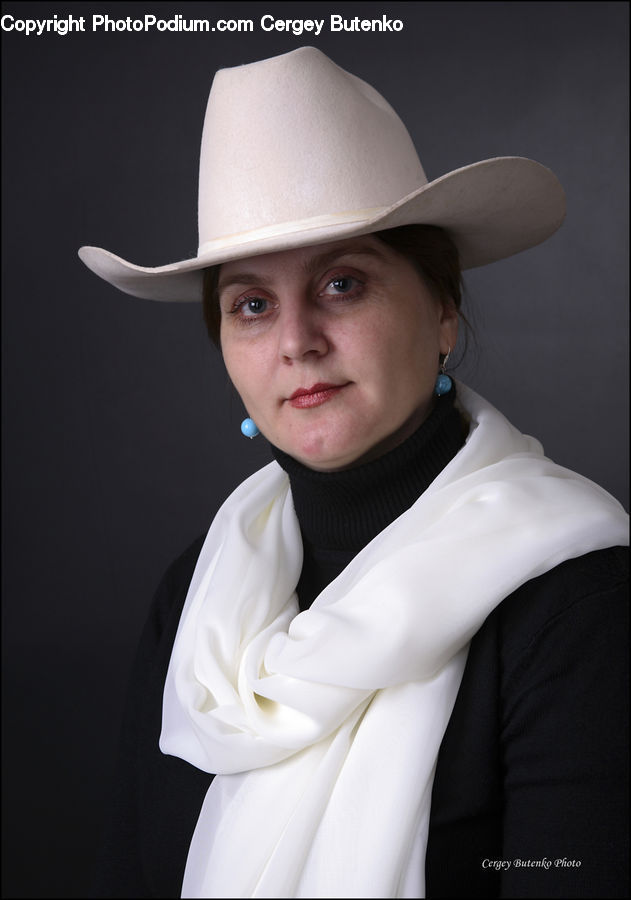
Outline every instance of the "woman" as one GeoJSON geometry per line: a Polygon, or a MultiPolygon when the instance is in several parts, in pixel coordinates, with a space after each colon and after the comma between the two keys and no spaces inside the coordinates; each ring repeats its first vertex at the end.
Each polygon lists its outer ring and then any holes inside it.
{"type": "Polygon", "coordinates": [[[130,294],[164,300],[203,299],[206,322],[247,411],[244,434],[264,433],[276,460],[246,480],[221,507],[207,536],[172,565],[159,590],[138,653],[124,730],[115,810],[97,881],[98,896],[270,897],[625,896],[623,682],[627,516],[616,501],[596,485],[546,459],[537,441],[518,432],[496,409],[444,372],[459,329],[460,269],[487,263],[535,245],[555,232],[564,216],[564,195],[553,173],[529,159],[501,158],[475,163],[428,184],[406,129],[382,96],[311,47],[216,74],[202,138],[199,212],[200,246],[197,258],[152,270],[135,266],[99,248],[81,248],[81,259],[98,274],[130,294]]]}

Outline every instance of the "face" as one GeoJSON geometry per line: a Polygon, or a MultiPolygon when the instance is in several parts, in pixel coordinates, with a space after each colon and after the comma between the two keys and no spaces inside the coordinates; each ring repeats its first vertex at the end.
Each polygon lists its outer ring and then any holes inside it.
{"type": "Polygon", "coordinates": [[[431,411],[440,354],[455,346],[457,335],[457,313],[453,304],[442,305],[430,292],[411,262],[372,235],[322,245],[292,250],[222,264],[218,284],[221,319],[221,346],[226,367],[249,415],[269,441],[305,465],[317,470],[339,470],[379,457],[413,433],[431,411]]]}

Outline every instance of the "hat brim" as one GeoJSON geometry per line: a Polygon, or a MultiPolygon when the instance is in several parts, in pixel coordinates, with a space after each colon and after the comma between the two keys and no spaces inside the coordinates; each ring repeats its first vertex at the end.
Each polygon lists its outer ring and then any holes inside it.
{"type": "Polygon", "coordinates": [[[448,231],[458,247],[462,269],[478,267],[507,257],[542,243],[560,227],[565,216],[565,195],[557,178],[551,170],[532,160],[521,157],[497,157],[457,169],[429,183],[388,207],[304,220],[234,235],[207,243],[197,257],[156,268],[137,266],[102,248],[86,246],[80,248],[79,255],[84,264],[96,274],[122,291],[136,297],[166,301],[200,301],[202,297],[202,273],[205,268],[232,260],[330,242],[409,224],[437,225],[448,231]]]}

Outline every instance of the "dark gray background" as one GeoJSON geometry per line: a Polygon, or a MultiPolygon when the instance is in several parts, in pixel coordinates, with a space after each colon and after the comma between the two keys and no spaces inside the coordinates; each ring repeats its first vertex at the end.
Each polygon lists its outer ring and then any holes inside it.
{"type": "Polygon", "coordinates": [[[541,439],[549,456],[602,484],[628,506],[628,370],[627,315],[628,5],[624,3],[268,3],[3,4],[3,10],[21,18],[100,12],[116,16],[260,18],[266,11],[278,17],[399,16],[406,26],[401,34],[363,33],[297,37],[283,34],[143,34],[3,35],[3,340],[4,840],[4,897],[83,897],[110,786],[124,687],[135,644],[157,581],[170,561],[207,527],[218,505],[242,478],[269,459],[263,440],[248,442],[238,433],[242,410],[206,337],[199,306],[159,304],[122,295],[86,270],[75,255],[81,243],[101,245],[138,264],[157,265],[195,255],[198,152],[206,100],[214,71],[313,43],[344,67],[375,84],[407,122],[429,178],[489,156],[523,154],[555,170],[568,194],[568,216],[563,228],[545,245],[467,275],[468,311],[479,337],[457,374],[502,409],[517,426],[541,439]]]}

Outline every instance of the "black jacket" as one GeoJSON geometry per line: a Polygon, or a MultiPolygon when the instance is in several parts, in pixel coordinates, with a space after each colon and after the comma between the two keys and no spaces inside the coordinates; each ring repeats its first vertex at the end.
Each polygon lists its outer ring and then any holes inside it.
{"type": "MultiPolygon", "coordinates": [[[[522,586],[498,606],[473,638],[460,690],[439,754],[433,792],[426,869],[428,897],[628,897],[627,791],[628,759],[627,549],[613,547],[570,561],[522,586]]],[[[179,897],[188,848],[202,801],[212,777],[179,759],[162,755],[158,748],[164,680],[181,611],[201,544],[201,538],[170,567],[158,590],[138,650],[125,715],[112,816],[103,845],[92,897],[179,897]]]]}

